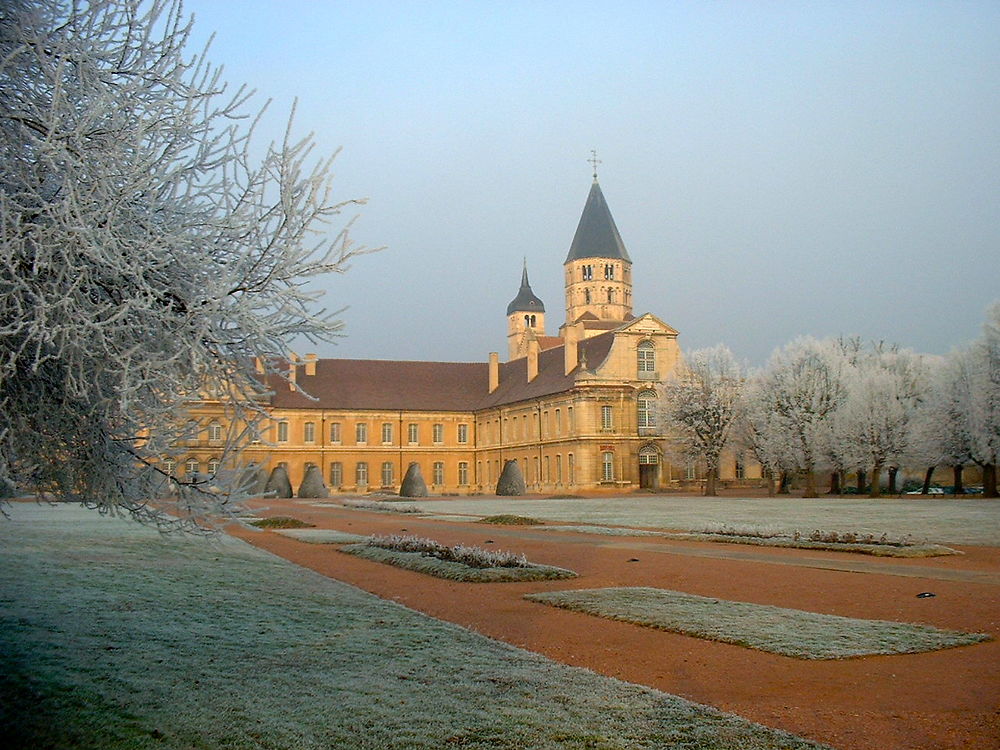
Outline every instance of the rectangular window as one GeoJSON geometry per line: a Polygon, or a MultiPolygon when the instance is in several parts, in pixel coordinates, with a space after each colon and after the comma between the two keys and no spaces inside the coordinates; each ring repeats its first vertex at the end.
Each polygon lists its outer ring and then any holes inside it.
{"type": "Polygon", "coordinates": [[[556,455],[555,460],[555,473],[556,471],[555,481],[561,485],[563,479],[562,474],[562,455],[556,455]]]}
{"type": "Polygon", "coordinates": [[[550,456],[545,456],[543,460],[543,466],[544,470],[543,477],[543,481],[547,482],[551,481],[550,468],[550,456]]]}
{"type": "Polygon", "coordinates": [[[339,444],[341,441],[341,424],[338,422],[334,422],[330,424],[330,442],[334,444],[339,444]]]}
{"type": "Polygon", "coordinates": [[[737,456],[735,463],[735,478],[740,480],[745,479],[745,464],[742,456],[737,456]]]}
{"type": "Polygon", "coordinates": [[[685,468],[685,480],[692,480],[696,479],[696,470],[694,464],[688,464],[685,468]]]}
{"type": "Polygon", "coordinates": [[[336,488],[342,487],[343,482],[343,466],[341,462],[333,462],[330,466],[330,486],[336,488]]]}
{"type": "Polygon", "coordinates": [[[209,440],[215,442],[220,442],[222,439],[222,426],[218,422],[214,422],[209,425],[208,433],[209,431],[209,440]]]}
{"type": "Polygon", "coordinates": [[[414,423],[410,423],[408,426],[408,444],[413,445],[418,444],[419,440],[419,429],[418,424],[414,423]]]}
{"type": "Polygon", "coordinates": [[[437,423],[432,426],[432,439],[435,444],[439,444],[443,443],[443,424],[437,423]]]}
{"type": "Polygon", "coordinates": [[[282,421],[277,423],[277,442],[288,442],[289,431],[289,427],[288,422],[282,421]]]}
{"type": "Polygon", "coordinates": [[[368,466],[367,462],[358,462],[356,466],[356,484],[359,486],[366,486],[368,483],[368,466]]]}
{"type": "Polygon", "coordinates": [[[601,426],[602,430],[609,430],[613,429],[613,406],[606,405],[601,407],[601,426]]]}
{"type": "Polygon", "coordinates": [[[457,443],[462,444],[468,443],[468,424],[463,423],[458,425],[457,438],[457,443]]]}
{"type": "Polygon", "coordinates": [[[575,484],[575,467],[574,454],[570,453],[567,458],[568,484],[572,485],[575,484]]]}
{"type": "Polygon", "coordinates": [[[444,484],[444,463],[439,461],[433,463],[433,469],[432,480],[433,484],[440,485],[444,484]]]}
{"type": "Polygon", "coordinates": [[[574,420],[573,422],[574,414],[573,408],[571,405],[567,410],[567,430],[568,434],[572,434],[574,427],[574,420]]]}
{"type": "Polygon", "coordinates": [[[383,444],[391,444],[393,441],[393,427],[392,423],[383,423],[381,430],[381,440],[383,444]]]}
{"type": "Polygon", "coordinates": [[[609,482],[614,480],[614,454],[611,452],[604,452],[602,455],[602,481],[609,482]]]}
{"type": "Polygon", "coordinates": [[[305,443],[315,443],[315,422],[304,422],[303,438],[305,443]]]}
{"type": "Polygon", "coordinates": [[[394,467],[392,462],[383,462],[382,467],[382,487],[390,487],[393,485],[394,477],[394,467]]]}
{"type": "Polygon", "coordinates": [[[469,481],[468,474],[468,470],[469,464],[466,462],[459,462],[458,467],[458,481],[459,485],[464,486],[468,485],[469,481]]]}
{"type": "Polygon", "coordinates": [[[356,426],[356,444],[367,444],[367,423],[357,423],[356,426]]]}

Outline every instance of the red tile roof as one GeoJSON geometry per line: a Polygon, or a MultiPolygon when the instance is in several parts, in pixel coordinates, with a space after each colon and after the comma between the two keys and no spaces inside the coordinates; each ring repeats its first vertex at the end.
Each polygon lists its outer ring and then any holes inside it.
{"type": "MultiPolygon", "coordinates": [[[[574,386],[574,373],[564,374],[564,350],[562,345],[541,350],[539,354],[538,376],[532,381],[527,382],[527,357],[500,364],[500,381],[498,390],[488,393],[489,364],[481,363],[333,359],[316,359],[316,376],[305,375],[305,364],[300,363],[296,371],[296,382],[311,398],[294,389],[275,375],[267,379],[272,390],[271,405],[276,408],[431,411],[472,411],[536,398],[569,390],[574,386]]],[[[578,342],[578,355],[591,369],[605,361],[615,335],[610,331],[578,342]]]]}

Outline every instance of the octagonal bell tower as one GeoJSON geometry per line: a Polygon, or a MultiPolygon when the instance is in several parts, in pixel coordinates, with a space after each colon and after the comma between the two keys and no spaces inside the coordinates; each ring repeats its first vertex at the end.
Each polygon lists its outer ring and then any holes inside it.
{"type": "Polygon", "coordinates": [[[508,359],[513,360],[527,355],[527,341],[529,332],[537,336],[545,336],[545,310],[544,305],[538,297],[534,295],[529,283],[525,259],[522,275],[521,285],[517,295],[509,304],[507,308],[508,330],[508,359]]]}
{"type": "Polygon", "coordinates": [[[631,261],[602,192],[595,170],[593,182],[567,257],[564,263],[566,308],[566,325],[571,325],[584,316],[610,321],[625,321],[632,318],[632,292],[631,261]]]}

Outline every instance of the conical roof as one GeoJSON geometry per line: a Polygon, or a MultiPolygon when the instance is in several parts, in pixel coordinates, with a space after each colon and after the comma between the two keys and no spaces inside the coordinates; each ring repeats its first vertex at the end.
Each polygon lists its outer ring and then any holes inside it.
{"type": "Polygon", "coordinates": [[[526,262],[523,269],[521,285],[518,294],[510,303],[507,308],[507,315],[517,312],[544,312],[544,306],[541,300],[535,296],[531,289],[528,279],[526,262]]]}
{"type": "Polygon", "coordinates": [[[564,263],[589,257],[606,258],[615,258],[632,262],[620,236],[599,184],[595,177],[569,252],[564,263]]]}

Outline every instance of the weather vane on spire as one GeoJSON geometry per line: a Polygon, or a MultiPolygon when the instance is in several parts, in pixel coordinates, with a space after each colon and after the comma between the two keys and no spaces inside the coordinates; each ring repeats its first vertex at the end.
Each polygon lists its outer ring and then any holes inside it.
{"type": "Polygon", "coordinates": [[[593,178],[596,183],[597,180],[597,165],[603,162],[597,158],[595,149],[591,149],[591,157],[587,161],[592,165],[593,171],[593,178]]]}

